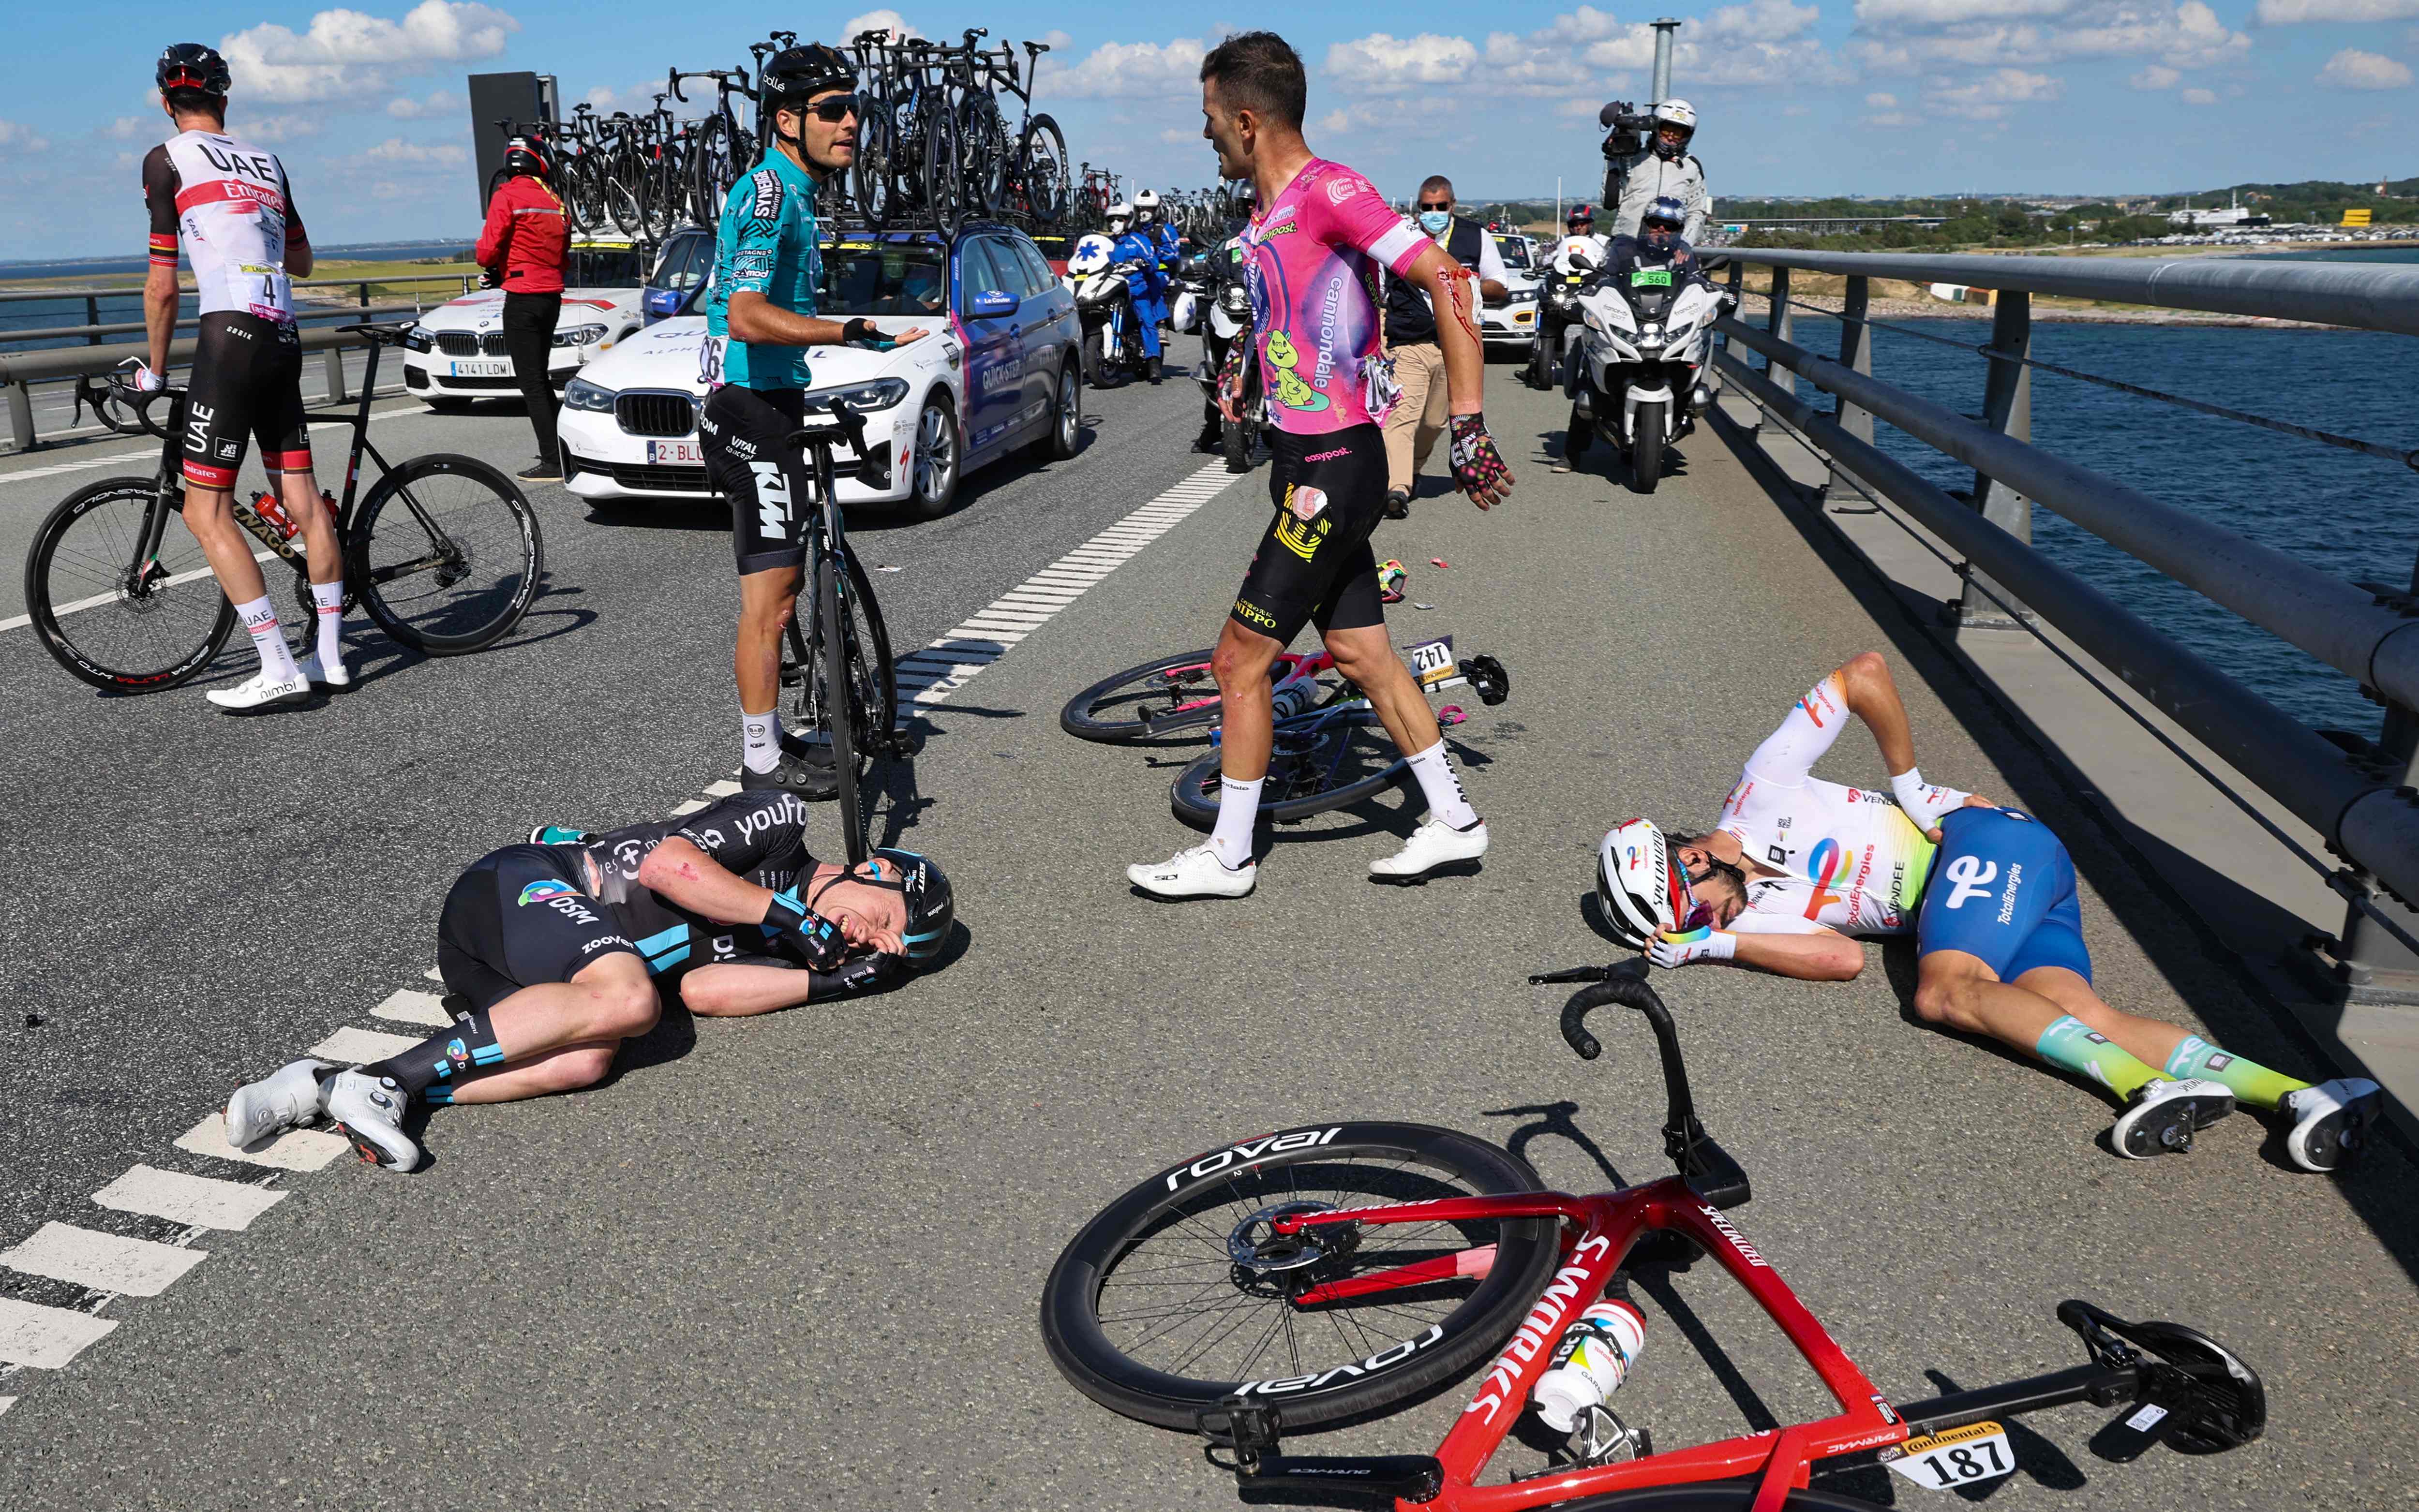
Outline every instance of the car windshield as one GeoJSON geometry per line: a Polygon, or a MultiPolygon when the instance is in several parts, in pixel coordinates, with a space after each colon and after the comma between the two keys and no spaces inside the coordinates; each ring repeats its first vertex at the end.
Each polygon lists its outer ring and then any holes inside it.
{"type": "Polygon", "coordinates": [[[906,244],[843,242],[825,247],[823,256],[823,281],[817,296],[817,313],[830,317],[936,314],[944,309],[948,290],[942,248],[922,242],[906,244]]]}
{"type": "Polygon", "coordinates": [[[1517,238],[1504,237],[1497,239],[1496,246],[1505,267],[1526,269],[1531,267],[1531,259],[1526,242],[1517,238]]]}

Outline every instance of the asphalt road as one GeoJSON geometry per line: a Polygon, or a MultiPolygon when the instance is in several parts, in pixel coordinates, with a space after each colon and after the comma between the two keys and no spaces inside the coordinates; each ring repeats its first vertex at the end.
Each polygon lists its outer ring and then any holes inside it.
{"type": "MultiPolygon", "coordinates": [[[[736,764],[726,649],[734,598],[719,511],[590,512],[556,489],[541,494],[550,588],[514,639],[476,657],[423,662],[357,627],[358,691],[301,714],[249,722],[209,717],[196,691],[104,700],[59,673],[24,631],[0,633],[0,796],[19,820],[13,1011],[0,1022],[0,1245],[55,1222],[209,1252],[148,1301],[0,1270],[0,1300],[93,1309],[122,1325],[61,1369],[0,1373],[0,1505],[48,1507],[1234,1506],[1235,1494],[1184,1438],[1117,1420],[1059,1382],[1033,1326],[1040,1281],[1064,1241],[1107,1199],[1186,1152],[1317,1116],[1403,1117],[1511,1139],[1553,1182],[1582,1188],[1659,1173],[1659,1092],[1643,1034],[1615,1022],[1594,1066],[1570,1058],[1527,970],[1607,957],[1581,909],[1597,833],[1631,813],[1704,823],[1749,750],[1811,680],[1858,649],[1885,649],[1901,670],[1928,773],[2024,803],[2076,851],[2103,991],[2288,1069],[2311,1069],[1975,691],[1788,524],[1712,435],[1687,442],[1687,470],[1643,498],[1595,471],[1549,477],[1541,445],[1558,412],[1496,371],[1489,405],[1521,489],[1492,515],[1432,496],[1377,542],[1413,570],[1397,640],[1445,633],[1511,667],[1514,697],[1454,732],[1495,848],[1480,873],[1403,892],[1364,878],[1418,817],[1400,798],[1280,832],[1251,900],[1169,908],[1134,897],[1121,869],[1193,841],[1166,810],[1175,753],[1083,745],[1052,717],[1072,689],[1118,666],[1210,639],[1265,515],[1264,472],[1212,498],[935,708],[913,771],[893,773],[885,826],[949,867],[969,941],[955,964],[880,1000],[729,1023],[670,1016],[607,1086],[570,1098],[439,1115],[424,1172],[273,1172],[174,1148],[234,1083],[286,1060],[425,980],[438,901],[458,867],[541,819],[605,825],[668,811],[736,764]],[[89,1200],[134,1163],[290,1191],[244,1232],[197,1232],[89,1200]]],[[[1911,1019],[1906,955],[1876,948],[1854,985],[1791,984],[1713,968],[1665,977],[1709,1125],[1756,1179],[1739,1224],[1884,1389],[1904,1399],[2067,1365],[2082,1356],[2050,1314],[2064,1296],[2207,1328],[2267,1375],[2269,1436],[2223,1459],[2098,1460],[2088,1409],[2031,1419],[2003,1507],[2376,1506],[2408,1495],[2414,1434],[2411,1167],[2390,1149],[2341,1183],[2292,1172],[2249,1116],[2210,1130],[2190,1158],[2122,1163],[2095,1146],[2109,1108],[2088,1090],[1911,1019]]],[[[931,526],[855,525],[899,647],[917,647],[1192,474],[1193,390],[1175,385],[1093,396],[1086,450],[1073,463],[978,475],[961,511],[931,526]]],[[[1703,1269],[1646,1278],[1647,1354],[1617,1405],[1669,1447],[1813,1414],[1818,1389],[1736,1290],[1703,1269]]],[[[382,420],[381,445],[525,455],[517,417],[382,420]]],[[[1321,1441],[1319,1452],[1425,1451],[1457,1410],[1455,1395],[1321,1441]]],[[[0,466],[0,520],[58,485],[10,482],[0,466]]],[[[1852,735],[1826,768],[1850,780],[1876,758],[1852,735]]],[[[1849,1489],[1890,1501],[1878,1471],[1849,1489]]]]}

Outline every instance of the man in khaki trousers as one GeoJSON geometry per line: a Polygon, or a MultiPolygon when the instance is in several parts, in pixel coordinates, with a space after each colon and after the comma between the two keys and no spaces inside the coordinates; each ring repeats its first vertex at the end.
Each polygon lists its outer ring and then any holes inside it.
{"type": "MultiPolygon", "coordinates": [[[[1434,313],[1423,290],[1401,280],[1389,278],[1386,284],[1385,344],[1401,393],[1383,424],[1388,470],[1387,518],[1405,519],[1417,476],[1447,424],[1447,394],[1442,352],[1438,343],[1434,313]]],[[[1419,227],[1462,265],[1478,272],[1483,298],[1501,300],[1505,296],[1504,267],[1492,237],[1472,221],[1453,215],[1454,192],[1450,180],[1434,175],[1422,185],[1414,212],[1419,227]]]]}

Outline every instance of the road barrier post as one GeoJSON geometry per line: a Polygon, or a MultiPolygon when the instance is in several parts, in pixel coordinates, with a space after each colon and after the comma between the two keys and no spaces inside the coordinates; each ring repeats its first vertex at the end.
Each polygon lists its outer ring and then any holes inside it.
{"type": "MultiPolygon", "coordinates": [[[[1841,315],[1840,364],[1859,374],[1871,376],[1872,337],[1869,324],[1870,279],[1852,275],[1846,281],[1841,315]]],[[[1842,396],[1836,399],[1835,420],[1844,432],[1870,445],[1873,436],[1872,413],[1855,405],[1842,396]]],[[[1835,500],[1857,488],[1857,481],[1836,458],[1831,459],[1829,476],[1824,486],[1826,501],[1835,500]]]]}
{"type": "MultiPolygon", "coordinates": [[[[100,323],[97,297],[87,296],[85,300],[88,326],[98,327],[100,323]]],[[[86,345],[101,345],[102,338],[100,331],[96,330],[86,334],[86,345]]]]}
{"type": "Polygon", "coordinates": [[[344,368],[344,348],[340,346],[329,346],[323,354],[323,368],[328,404],[340,405],[347,401],[347,383],[344,368]]]}
{"type": "Polygon", "coordinates": [[[7,402],[14,448],[20,453],[32,450],[37,443],[27,384],[18,381],[7,385],[7,402]]]}
{"type": "MultiPolygon", "coordinates": [[[[1774,339],[1784,344],[1794,343],[1794,322],[1789,299],[1790,269],[1784,267],[1770,267],[1768,330],[1774,339]]],[[[1795,374],[1777,360],[1767,356],[1764,376],[1781,391],[1794,397],[1796,390],[1795,374]]]]}
{"type": "MultiPolygon", "coordinates": [[[[2030,370],[2024,360],[2029,357],[2029,293],[2015,290],[1999,292],[1995,301],[1993,338],[1986,351],[1986,387],[1982,420],[1990,429],[2019,441],[2030,442],[2030,370]]],[[[1978,469],[1973,489],[1974,507],[1983,517],[2023,542],[2031,543],[2030,501],[2011,487],[1978,469]]],[[[1998,585],[1968,577],[1959,608],[1960,628],[2013,629],[2018,620],[1984,592],[1986,586],[2003,600],[2011,598],[1998,585]]]]}

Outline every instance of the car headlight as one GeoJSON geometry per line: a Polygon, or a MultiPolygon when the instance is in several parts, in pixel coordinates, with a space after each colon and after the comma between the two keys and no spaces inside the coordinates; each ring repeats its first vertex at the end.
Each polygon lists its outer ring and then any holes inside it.
{"type": "Polygon", "coordinates": [[[831,399],[860,412],[877,411],[897,405],[907,397],[911,386],[902,378],[887,377],[835,390],[829,390],[818,396],[831,399]]]}
{"type": "Polygon", "coordinates": [[[552,335],[552,345],[556,347],[573,347],[583,346],[602,340],[609,329],[604,324],[588,324],[565,329],[559,328],[552,335]]]}
{"type": "Polygon", "coordinates": [[[569,408],[592,411],[610,411],[614,406],[616,396],[614,391],[575,376],[565,388],[562,403],[569,408]]]}
{"type": "Polygon", "coordinates": [[[434,333],[424,325],[415,324],[406,333],[407,340],[423,349],[434,341],[434,333]]]}

